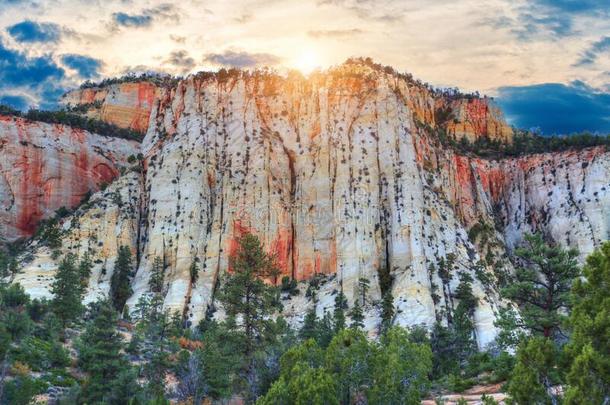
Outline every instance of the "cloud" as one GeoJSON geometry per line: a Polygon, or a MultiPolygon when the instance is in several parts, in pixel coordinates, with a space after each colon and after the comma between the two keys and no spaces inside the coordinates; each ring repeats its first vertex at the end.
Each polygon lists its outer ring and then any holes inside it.
{"type": "Polygon", "coordinates": [[[147,27],[151,26],[154,19],[170,20],[177,24],[180,20],[180,15],[178,9],[173,4],[164,3],[155,7],[142,10],[141,14],[128,14],[124,12],[117,12],[112,14],[113,21],[117,26],[132,27],[147,27]]]}
{"type": "Polygon", "coordinates": [[[182,36],[170,34],[170,36],[169,36],[171,40],[177,43],[184,44],[186,43],[186,39],[188,39],[184,36],[182,36]]]}
{"type": "Polygon", "coordinates": [[[6,48],[0,40],[0,91],[4,93],[13,93],[18,90],[31,95],[33,99],[41,100],[40,106],[44,108],[50,108],[56,105],[57,98],[63,93],[64,89],[63,85],[66,77],[64,69],[63,69],[55,63],[51,56],[47,55],[36,57],[30,57],[18,51],[6,48]]]}
{"type": "Polygon", "coordinates": [[[310,37],[318,39],[319,38],[340,38],[351,37],[357,35],[362,34],[366,31],[356,28],[351,29],[347,29],[325,30],[311,30],[307,33],[310,37]]]}
{"type": "Polygon", "coordinates": [[[25,110],[28,108],[29,104],[28,100],[25,97],[16,95],[6,95],[0,97],[0,104],[7,105],[15,109],[20,110],[25,110]]]}
{"type": "Polygon", "coordinates": [[[243,51],[233,51],[229,50],[222,53],[211,53],[204,56],[204,60],[219,65],[242,68],[257,67],[255,66],[265,65],[269,66],[278,64],[281,60],[278,56],[267,53],[250,53],[243,51]]]}
{"type": "Polygon", "coordinates": [[[171,52],[167,59],[163,60],[165,64],[170,64],[180,68],[181,72],[185,73],[195,67],[195,62],[193,58],[189,55],[187,51],[183,50],[177,50],[172,52],[171,52]]]}
{"type": "Polygon", "coordinates": [[[591,64],[595,63],[599,55],[605,52],[610,51],[610,36],[606,36],[595,42],[584,52],[579,60],[575,64],[575,66],[591,65],[591,64]]]}
{"type": "Polygon", "coordinates": [[[12,37],[17,41],[26,43],[39,42],[57,42],[60,38],[61,33],[60,28],[57,24],[49,23],[40,23],[29,20],[24,21],[8,27],[7,30],[12,37]]]}
{"type": "Polygon", "coordinates": [[[574,20],[579,17],[586,16],[600,17],[607,16],[610,12],[607,0],[533,0],[517,8],[518,14],[518,18],[512,22],[513,31],[520,40],[528,40],[537,35],[546,33],[550,33],[558,37],[563,37],[571,35],[575,33],[574,26],[574,20]]]}
{"type": "Polygon", "coordinates": [[[112,15],[113,19],[115,23],[121,26],[130,27],[146,27],[151,25],[152,21],[152,17],[149,15],[132,15],[121,12],[117,12],[112,15]]]}
{"type": "Polygon", "coordinates": [[[527,86],[509,87],[499,87],[499,95],[496,100],[505,112],[508,120],[514,125],[521,128],[534,128],[538,127],[546,134],[567,134],[586,130],[594,132],[610,133],[610,94],[598,91],[579,81],[575,81],[568,85],[556,83],[547,83],[527,86]]]}
{"type": "Polygon", "coordinates": [[[403,19],[405,3],[395,2],[398,6],[393,5],[391,1],[367,0],[319,0],[317,3],[318,6],[327,6],[327,5],[339,7],[353,13],[359,18],[363,20],[390,23],[401,21],[403,19]],[[379,13],[380,10],[386,10],[385,12],[379,13]]]}
{"type": "Polygon", "coordinates": [[[102,65],[102,61],[88,56],[76,54],[67,54],[63,55],[61,59],[63,64],[72,69],[76,70],[81,78],[91,78],[99,76],[99,70],[102,65]]]}

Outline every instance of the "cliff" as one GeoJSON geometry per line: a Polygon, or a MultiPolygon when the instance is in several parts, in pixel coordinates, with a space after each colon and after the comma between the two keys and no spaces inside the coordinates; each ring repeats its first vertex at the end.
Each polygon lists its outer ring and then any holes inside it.
{"type": "MultiPolygon", "coordinates": [[[[366,326],[373,334],[379,321],[380,277],[389,274],[397,312],[396,322],[402,325],[431,325],[438,320],[444,322],[456,303],[453,294],[461,274],[471,275],[478,304],[474,317],[479,346],[491,343],[496,333],[493,324],[499,305],[496,279],[512,267],[505,257],[526,232],[541,231],[556,242],[579,248],[583,256],[610,236],[610,153],[600,148],[495,160],[460,155],[438,142],[438,128],[457,139],[482,137],[510,142],[513,134],[489,99],[448,97],[400,75],[350,63],[310,77],[282,77],[267,74],[193,75],[179,82],[174,88],[156,89],[141,153],[145,156],[141,165],[92,198],[95,203],[64,222],[64,251],[91,252],[96,263],[89,287],[88,301],[107,291],[118,246],[126,243],[138,258],[130,309],[146,291],[154,257],[162,258],[165,270],[164,303],[167,309],[180,311],[191,324],[199,322],[214,303],[214,290],[242,233],[254,232],[276,258],[282,273],[299,281],[300,295],[284,298],[284,315],[297,324],[312,304],[320,314],[331,309],[338,290],[343,290],[352,304],[360,276],[372,282],[366,309],[366,326]],[[311,278],[320,279],[317,303],[304,295],[311,278]],[[194,261],[200,273],[194,281],[189,271],[194,261]]],[[[44,295],[56,266],[47,249],[34,242],[30,249],[35,255],[17,279],[37,295],[44,295]]],[[[69,97],[88,100],[80,90],[69,97]]],[[[117,91],[115,99],[126,99],[117,91]]]]}
{"type": "Polygon", "coordinates": [[[0,234],[7,242],[32,235],[39,221],[50,216],[60,207],[73,208],[91,191],[97,191],[102,184],[109,183],[119,175],[119,167],[126,162],[128,155],[137,154],[137,143],[120,139],[108,138],[63,125],[49,124],[31,121],[18,117],[0,116],[0,198],[0,234]]]}

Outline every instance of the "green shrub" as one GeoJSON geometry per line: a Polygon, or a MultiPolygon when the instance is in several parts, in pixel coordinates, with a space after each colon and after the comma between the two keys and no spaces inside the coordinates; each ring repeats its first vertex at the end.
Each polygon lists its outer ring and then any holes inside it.
{"type": "Polygon", "coordinates": [[[62,367],[68,366],[70,361],[67,350],[63,348],[59,342],[52,342],[31,336],[24,338],[19,348],[15,349],[14,355],[14,359],[28,365],[33,371],[45,371],[51,368],[62,367]]]}

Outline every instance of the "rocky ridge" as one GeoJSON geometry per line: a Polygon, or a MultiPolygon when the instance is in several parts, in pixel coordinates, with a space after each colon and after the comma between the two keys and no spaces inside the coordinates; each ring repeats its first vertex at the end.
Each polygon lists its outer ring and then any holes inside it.
{"type": "MultiPolygon", "coordinates": [[[[107,291],[118,246],[128,244],[137,259],[130,309],[147,290],[153,258],[162,257],[165,270],[164,303],[167,309],[180,311],[191,324],[199,322],[214,305],[214,291],[241,234],[255,232],[275,256],[283,275],[299,280],[300,295],[284,297],[284,315],[297,324],[311,305],[315,305],[319,314],[332,309],[335,294],[342,289],[352,304],[360,276],[372,282],[366,309],[367,330],[375,334],[379,316],[376,304],[381,295],[380,277],[389,274],[397,312],[396,322],[403,325],[432,325],[436,320],[445,321],[455,304],[453,294],[462,272],[471,276],[479,303],[474,317],[478,344],[483,347],[496,337],[493,322],[499,305],[496,279],[511,268],[506,256],[527,231],[540,231],[559,243],[578,248],[584,256],[610,236],[610,154],[602,148],[493,160],[461,155],[439,143],[438,130],[458,140],[484,137],[510,143],[512,131],[490,99],[439,94],[405,76],[359,64],[348,64],[305,78],[294,75],[287,78],[269,74],[201,74],[188,77],[172,88],[154,89],[145,140],[139,148],[144,158],[64,223],[65,236],[62,251],[91,252],[96,264],[89,285],[88,301],[107,291]],[[304,292],[315,278],[318,301],[314,303],[304,292]],[[189,271],[194,261],[200,274],[194,281],[189,271]]],[[[67,99],[84,103],[101,99],[102,118],[129,127],[134,121],[125,114],[134,100],[117,85],[112,89],[89,89],[68,94],[67,99]],[[120,111],[108,107],[119,99],[128,108],[120,111]]],[[[17,278],[34,296],[46,295],[56,264],[47,248],[34,242],[24,271],[17,278]]],[[[134,116],[140,116],[140,102],[137,98],[134,116]]]]}

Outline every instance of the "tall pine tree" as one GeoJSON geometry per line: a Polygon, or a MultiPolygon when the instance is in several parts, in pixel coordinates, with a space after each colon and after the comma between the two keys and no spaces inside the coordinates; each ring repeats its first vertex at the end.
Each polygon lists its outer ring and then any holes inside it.
{"type": "Polygon", "coordinates": [[[516,270],[514,277],[502,291],[504,297],[517,303],[520,308],[522,322],[517,325],[534,334],[546,337],[556,337],[561,331],[561,326],[566,318],[565,314],[570,306],[569,294],[572,282],[580,273],[576,260],[577,254],[576,250],[565,250],[559,246],[547,244],[540,235],[525,235],[525,246],[516,249],[516,254],[521,264],[516,270]]]}
{"type": "Polygon", "coordinates": [[[271,345],[277,338],[272,332],[274,328],[274,322],[269,317],[281,307],[277,297],[277,288],[264,282],[264,278],[271,279],[276,278],[279,272],[275,264],[274,258],[268,255],[257,237],[251,234],[247,234],[238,239],[238,248],[236,253],[230,257],[230,270],[226,275],[220,289],[218,298],[225,310],[229,319],[227,323],[229,330],[241,337],[242,344],[238,347],[243,360],[239,377],[247,396],[251,398],[257,393],[260,374],[260,368],[257,362],[259,355],[267,345],[271,345]]]}
{"type": "Polygon", "coordinates": [[[59,264],[51,290],[53,294],[52,307],[54,312],[62,322],[63,326],[65,327],[82,313],[83,308],[81,303],[84,290],[83,290],[80,272],[76,264],[76,257],[72,254],[68,254],[59,264]]]}
{"type": "Polygon", "coordinates": [[[132,293],[130,282],[133,269],[131,252],[129,247],[122,245],[119,249],[117,258],[111,280],[110,294],[114,308],[121,312],[127,300],[132,293]]]}
{"type": "Polygon", "coordinates": [[[84,403],[127,403],[135,394],[138,387],[135,381],[135,376],[131,371],[128,363],[121,353],[123,342],[120,334],[116,329],[117,315],[115,310],[110,302],[104,301],[99,304],[94,318],[90,321],[81,337],[78,345],[79,357],[79,365],[88,375],[82,389],[82,399],[84,403]]]}

